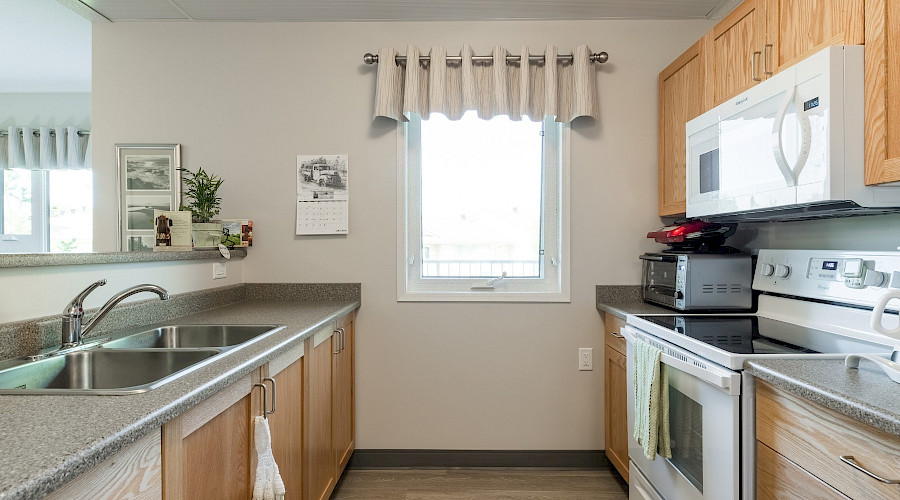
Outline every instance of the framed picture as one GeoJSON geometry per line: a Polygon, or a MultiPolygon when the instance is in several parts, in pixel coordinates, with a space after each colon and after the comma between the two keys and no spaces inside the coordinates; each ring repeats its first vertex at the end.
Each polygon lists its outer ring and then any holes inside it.
{"type": "Polygon", "coordinates": [[[118,219],[119,251],[153,251],[155,238],[154,210],[167,211],[178,210],[180,202],[181,174],[179,170],[181,166],[180,144],[116,144],[118,182],[117,187],[119,206],[118,219]]]}

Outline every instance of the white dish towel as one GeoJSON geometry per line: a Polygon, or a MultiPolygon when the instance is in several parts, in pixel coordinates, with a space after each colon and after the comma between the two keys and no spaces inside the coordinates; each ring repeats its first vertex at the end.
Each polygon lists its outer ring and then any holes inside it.
{"type": "Polygon", "coordinates": [[[285,493],[285,488],[272,452],[270,431],[267,420],[261,416],[256,416],[254,421],[255,427],[255,445],[257,453],[257,468],[252,500],[283,500],[285,493]]]}

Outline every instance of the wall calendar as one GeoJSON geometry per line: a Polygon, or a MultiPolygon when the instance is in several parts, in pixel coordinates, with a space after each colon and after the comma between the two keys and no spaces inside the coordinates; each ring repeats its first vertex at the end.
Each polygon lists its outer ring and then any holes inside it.
{"type": "Polygon", "coordinates": [[[344,155],[297,155],[297,208],[296,235],[348,234],[349,178],[348,155],[344,155]]]}

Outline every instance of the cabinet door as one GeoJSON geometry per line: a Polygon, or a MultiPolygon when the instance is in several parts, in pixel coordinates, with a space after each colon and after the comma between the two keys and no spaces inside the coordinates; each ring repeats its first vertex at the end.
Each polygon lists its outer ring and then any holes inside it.
{"type": "Polygon", "coordinates": [[[180,500],[201,494],[205,498],[245,500],[251,495],[252,469],[255,464],[251,431],[253,413],[261,407],[256,391],[251,392],[254,382],[259,380],[259,372],[254,372],[222,390],[186,413],[171,420],[162,427],[162,476],[163,500],[180,500]]]}
{"type": "Polygon", "coordinates": [[[250,394],[235,403],[183,439],[184,493],[189,497],[193,494],[201,494],[206,497],[227,500],[246,500],[250,495],[251,491],[249,479],[250,439],[248,422],[250,415],[250,394]]]}
{"type": "Polygon", "coordinates": [[[305,434],[307,446],[307,500],[320,500],[328,498],[336,483],[336,472],[334,446],[332,430],[333,426],[333,406],[332,399],[334,347],[335,338],[332,331],[329,327],[310,338],[306,349],[309,366],[308,372],[309,376],[308,388],[309,394],[307,414],[309,431],[305,434]]]}
{"type": "Polygon", "coordinates": [[[865,21],[864,8],[865,0],[767,0],[766,11],[766,40],[763,50],[763,67],[766,75],[771,75],[828,46],[835,45],[856,45],[865,43],[864,28],[865,21]]]}
{"type": "Polygon", "coordinates": [[[865,0],[865,36],[866,40],[865,65],[865,184],[870,185],[900,181],[900,46],[897,42],[900,38],[900,3],[895,0],[865,0]]]}
{"type": "Polygon", "coordinates": [[[627,403],[627,379],[626,356],[607,345],[605,345],[605,414],[606,426],[605,431],[606,453],[607,457],[625,479],[629,481],[628,460],[628,434],[626,413],[627,403]]]}
{"type": "Polygon", "coordinates": [[[658,90],[659,94],[658,181],[658,211],[660,216],[669,216],[684,213],[686,208],[686,138],[685,123],[702,113],[704,106],[704,67],[702,41],[698,41],[689,49],[659,74],[658,90]]]}
{"type": "Polygon", "coordinates": [[[712,83],[714,91],[714,104],[719,104],[731,97],[751,87],[764,78],[762,63],[762,53],[765,36],[765,0],[746,0],[714,27],[712,38],[712,60],[713,68],[712,83]]]}
{"type": "Polygon", "coordinates": [[[353,393],[354,389],[353,352],[353,322],[349,321],[341,325],[342,331],[337,337],[340,343],[334,358],[333,403],[333,435],[335,450],[336,475],[339,476],[349,460],[354,448],[353,393]]]}
{"type": "Polygon", "coordinates": [[[299,500],[303,498],[302,439],[303,380],[303,366],[304,358],[299,358],[272,377],[276,382],[277,391],[276,412],[268,417],[271,431],[273,454],[284,482],[287,500],[299,500]]]}

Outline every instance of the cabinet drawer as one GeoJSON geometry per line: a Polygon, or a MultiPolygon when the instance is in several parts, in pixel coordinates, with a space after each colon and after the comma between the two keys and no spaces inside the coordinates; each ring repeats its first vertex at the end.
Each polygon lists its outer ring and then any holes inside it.
{"type": "Polygon", "coordinates": [[[776,388],[763,381],[758,381],[756,392],[757,440],[851,498],[860,499],[900,499],[900,484],[887,484],[876,479],[842,461],[841,456],[853,456],[858,465],[883,478],[894,480],[900,479],[900,438],[884,432],[817,404],[776,388]]]}
{"type": "Polygon", "coordinates": [[[626,322],[610,313],[604,313],[604,343],[623,354],[626,352],[626,343],[624,337],[621,336],[621,329],[625,326],[626,322]]]}
{"type": "Polygon", "coordinates": [[[847,497],[760,442],[757,442],[757,500],[764,500],[776,499],[781,500],[846,500],[847,497]]]}

